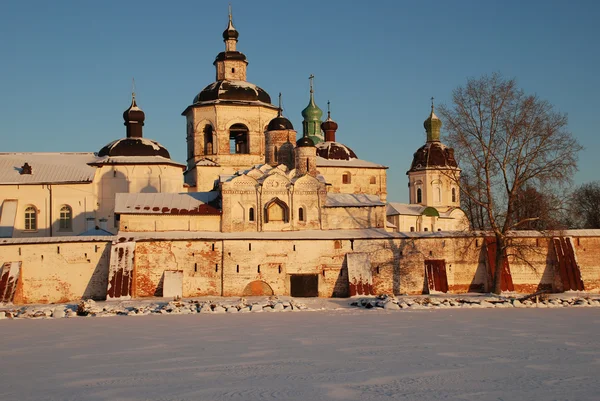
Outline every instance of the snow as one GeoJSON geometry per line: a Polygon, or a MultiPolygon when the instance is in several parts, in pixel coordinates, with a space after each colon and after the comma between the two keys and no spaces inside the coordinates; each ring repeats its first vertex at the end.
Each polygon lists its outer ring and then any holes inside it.
{"type": "Polygon", "coordinates": [[[222,313],[163,315],[101,319],[91,317],[0,320],[3,342],[0,352],[0,400],[108,400],[327,400],[497,400],[528,399],[594,400],[600,389],[596,374],[600,356],[596,334],[600,328],[600,318],[595,308],[530,309],[435,309],[414,303],[415,310],[345,308],[349,300],[306,299],[308,306],[327,308],[321,311],[293,313],[222,313]]]}

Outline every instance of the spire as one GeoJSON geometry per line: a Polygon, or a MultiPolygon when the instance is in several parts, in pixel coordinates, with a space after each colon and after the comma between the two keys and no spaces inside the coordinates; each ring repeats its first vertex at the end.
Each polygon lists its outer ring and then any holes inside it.
{"type": "Polygon", "coordinates": [[[427,119],[424,122],[424,127],[426,131],[427,135],[427,142],[440,142],[440,132],[442,123],[439,119],[434,112],[434,97],[431,97],[431,112],[427,119]]]}
{"type": "Polygon", "coordinates": [[[145,113],[138,107],[136,102],[135,85],[135,81],[133,81],[132,86],[131,100],[131,104],[127,110],[123,114],[124,124],[126,127],[126,134],[128,138],[135,137],[143,137],[142,128],[144,124],[145,117],[145,113]]]}
{"type": "Polygon", "coordinates": [[[232,13],[231,4],[229,4],[229,16],[228,25],[226,29],[223,33],[223,37],[226,44],[226,51],[235,51],[235,45],[239,37],[239,33],[234,26],[232,20],[232,13]]]}
{"type": "Polygon", "coordinates": [[[279,92],[278,103],[278,117],[282,117],[282,96],[281,92],[279,92]]]}
{"type": "Polygon", "coordinates": [[[323,136],[320,128],[322,121],[321,119],[323,114],[322,110],[317,106],[314,100],[314,76],[312,73],[309,77],[310,87],[310,97],[308,106],[302,111],[303,121],[303,132],[304,136],[308,136],[316,143],[323,141],[323,136]]]}
{"type": "Polygon", "coordinates": [[[338,128],[338,124],[334,121],[331,118],[330,103],[328,100],[328,116],[326,121],[321,124],[321,128],[325,133],[325,141],[328,142],[335,142],[335,135],[338,128]]]}

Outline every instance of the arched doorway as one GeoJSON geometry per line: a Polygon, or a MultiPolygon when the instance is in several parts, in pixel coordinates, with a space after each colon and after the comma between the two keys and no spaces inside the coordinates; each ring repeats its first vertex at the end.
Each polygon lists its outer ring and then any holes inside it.
{"type": "Polygon", "coordinates": [[[242,296],[267,296],[274,295],[272,288],[264,281],[257,280],[249,283],[245,287],[242,296]]]}

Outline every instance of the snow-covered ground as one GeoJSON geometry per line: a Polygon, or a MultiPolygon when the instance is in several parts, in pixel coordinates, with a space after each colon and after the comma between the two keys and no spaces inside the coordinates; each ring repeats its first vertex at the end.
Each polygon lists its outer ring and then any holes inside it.
{"type": "Polygon", "coordinates": [[[153,314],[145,316],[79,317],[60,319],[6,319],[0,321],[0,400],[379,400],[598,400],[600,392],[600,308],[440,308],[397,310],[338,307],[349,302],[323,300],[314,302],[331,306],[325,310],[275,313],[239,313],[153,314]]]}

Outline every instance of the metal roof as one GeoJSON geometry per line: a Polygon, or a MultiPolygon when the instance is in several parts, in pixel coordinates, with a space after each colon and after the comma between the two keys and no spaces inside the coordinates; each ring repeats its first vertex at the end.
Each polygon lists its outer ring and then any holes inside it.
{"type": "Polygon", "coordinates": [[[48,153],[42,152],[22,153],[0,153],[0,184],[48,184],[71,183],[85,183],[92,182],[95,174],[96,168],[87,164],[98,160],[97,156],[93,153],[48,153]],[[32,174],[21,174],[22,166],[26,163],[32,167],[32,174]]]}
{"type": "Polygon", "coordinates": [[[188,214],[219,215],[221,212],[216,203],[219,193],[217,192],[194,192],[192,193],[120,193],[116,195],[115,213],[126,214],[188,214]]]}

